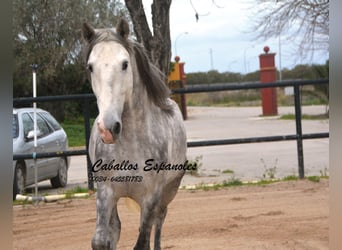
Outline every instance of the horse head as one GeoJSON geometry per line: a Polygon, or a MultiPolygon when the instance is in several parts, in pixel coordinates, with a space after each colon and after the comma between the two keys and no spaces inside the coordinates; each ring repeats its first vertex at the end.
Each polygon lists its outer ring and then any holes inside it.
{"type": "Polygon", "coordinates": [[[132,64],[128,46],[124,45],[128,44],[129,26],[126,20],[121,19],[116,26],[116,31],[107,29],[105,30],[99,30],[95,29],[85,22],[82,28],[83,37],[88,44],[87,65],[91,80],[92,89],[97,99],[97,104],[99,111],[99,115],[97,121],[98,130],[101,138],[104,143],[114,143],[119,137],[122,130],[122,122],[121,118],[125,103],[131,98],[133,87],[133,79],[132,64]]]}

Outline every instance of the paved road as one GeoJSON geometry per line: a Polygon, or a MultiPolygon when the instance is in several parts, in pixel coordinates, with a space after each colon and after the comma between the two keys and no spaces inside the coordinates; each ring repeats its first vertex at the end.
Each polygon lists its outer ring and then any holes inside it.
{"type": "MultiPolygon", "coordinates": [[[[261,143],[206,147],[188,148],[188,158],[193,160],[197,157],[201,158],[200,177],[185,176],[181,185],[192,185],[202,183],[220,182],[234,177],[246,181],[257,180],[261,179],[268,169],[274,168],[274,174],[276,178],[292,175],[298,175],[298,170],[296,140],[283,142],[261,143]],[[225,170],[229,170],[234,173],[228,174],[221,173],[225,170]]],[[[261,107],[232,107],[228,108],[208,107],[188,107],[189,118],[185,123],[188,141],[211,139],[237,138],[295,134],[295,120],[281,120],[276,117],[261,118],[261,107]]],[[[320,175],[323,171],[328,173],[329,161],[329,139],[304,140],[304,162],[306,175],[320,175]]],[[[74,186],[87,186],[86,156],[74,156],[71,160],[67,190],[74,186]]],[[[302,120],[303,133],[329,132],[329,120],[302,120]]],[[[325,106],[304,106],[302,112],[304,114],[322,114],[325,110],[325,106]]],[[[279,115],[294,113],[294,107],[278,107],[279,115]]],[[[38,184],[42,193],[51,191],[49,181],[38,184]]]]}

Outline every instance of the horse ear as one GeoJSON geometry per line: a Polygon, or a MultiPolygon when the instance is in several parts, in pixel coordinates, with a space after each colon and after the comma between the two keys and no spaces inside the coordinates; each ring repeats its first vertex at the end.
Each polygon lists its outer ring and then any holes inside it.
{"type": "Polygon", "coordinates": [[[85,22],[84,21],[82,28],[82,34],[85,40],[89,43],[92,41],[95,35],[95,31],[93,27],[87,23],[85,22]]]}
{"type": "Polygon", "coordinates": [[[125,19],[121,18],[117,24],[116,26],[116,30],[117,34],[118,34],[125,39],[127,39],[129,35],[130,30],[129,29],[129,25],[127,21],[125,19]]]}

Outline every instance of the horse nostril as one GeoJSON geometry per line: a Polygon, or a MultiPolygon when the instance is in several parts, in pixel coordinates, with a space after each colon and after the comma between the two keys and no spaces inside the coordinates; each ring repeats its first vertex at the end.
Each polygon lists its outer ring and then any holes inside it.
{"type": "Polygon", "coordinates": [[[121,126],[120,122],[116,122],[113,127],[113,133],[117,135],[121,132],[121,126]]]}

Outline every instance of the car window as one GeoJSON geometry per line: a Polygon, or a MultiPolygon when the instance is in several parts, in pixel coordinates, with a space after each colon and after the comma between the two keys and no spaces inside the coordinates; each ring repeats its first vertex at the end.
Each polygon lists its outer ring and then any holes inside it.
{"type": "Polygon", "coordinates": [[[28,113],[24,113],[22,116],[23,127],[24,131],[24,137],[27,137],[29,131],[30,131],[34,130],[34,126],[33,121],[28,113]]]}
{"type": "MultiPolygon", "coordinates": [[[[52,131],[49,127],[45,120],[43,120],[43,118],[37,114],[37,126],[40,132],[40,136],[38,137],[43,137],[51,133],[52,133],[52,131]]],[[[32,111],[31,114],[30,112],[32,118],[33,116],[34,118],[34,115],[32,111]]]]}
{"type": "Polygon", "coordinates": [[[61,127],[57,121],[56,121],[54,117],[52,117],[49,113],[43,112],[38,114],[40,115],[51,125],[54,130],[58,130],[62,128],[61,127]]]}
{"type": "Polygon", "coordinates": [[[13,114],[12,127],[12,134],[13,138],[17,138],[19,134],[18,118],[17,114],[13,114]]]}

